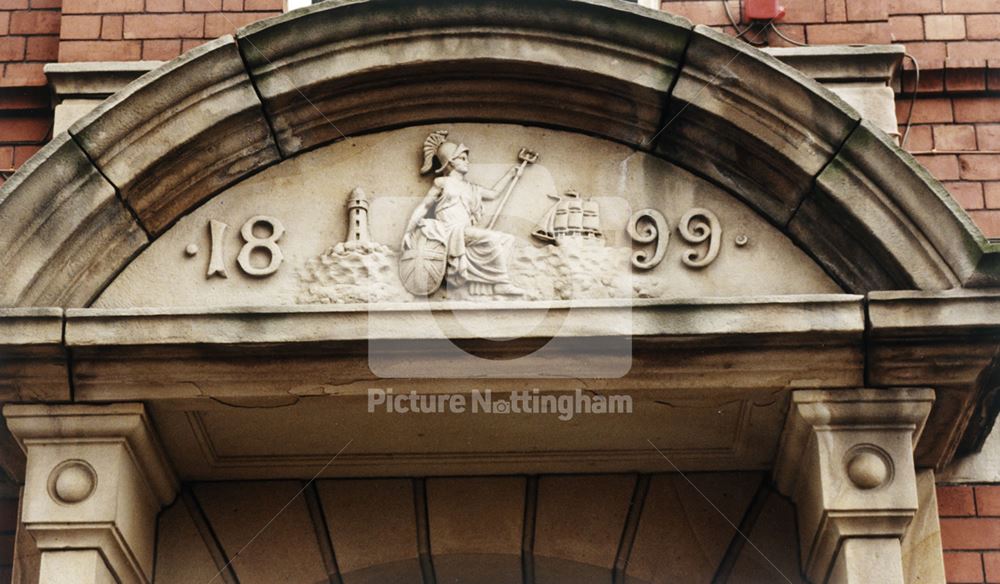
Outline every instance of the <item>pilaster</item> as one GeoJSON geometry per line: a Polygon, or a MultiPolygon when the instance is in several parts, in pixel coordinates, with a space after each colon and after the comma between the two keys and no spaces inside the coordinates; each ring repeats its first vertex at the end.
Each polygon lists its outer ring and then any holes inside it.
{"type": "Polygon", "coordinates": [[[157,513],[163,506],[171,502],[177,491],[177,481],[155,434],[142,404],[116,404],[103,406],[7,404],[3,411],[10,429],[28,458],[21,516],[23,526],[34,538],[42,555],[39,582],[45,584],[68,582],[91,584],[107,582],[146,584],[152,581],[157,513]]]}
{"type": "Polygon", "coordinates": [[[934,401],[934,391],[927,389],[857,390],[795,391],[782,436],[774,476],[778,489],[794,500],[797,508],[801,557],[805,574],[813,584],[842,584],[872,581],[903,584],[900,540],[917,510],[917,490],[913,451],[934,401]]]}

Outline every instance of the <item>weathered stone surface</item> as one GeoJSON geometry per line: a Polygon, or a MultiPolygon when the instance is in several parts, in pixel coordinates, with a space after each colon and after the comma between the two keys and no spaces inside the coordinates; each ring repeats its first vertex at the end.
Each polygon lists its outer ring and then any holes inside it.
{"type": "Polygon", "coordinates": [[[870,582],[878,582],[886,584],[904,584],[900,546],[895,537],[851,537],[845,539],[840,545],[826,581],[830,584],[866,584],[870,582]]]}
{"type": "Polygon", "coordinates": [[[182,501],[178,500],[170,507],[164,510],[160,515],[157,523],[156,570],[154,581],[158,584],[188,584],[194,582],[208,582],[215,578],[219,570],[206,546],[203,536],[199,531],[186,506],[182,501]]]}
{"type": "MultiPolygon", "coordinates": [[[[490,187],[517,163],[520,147],[539,152],[538,160],[524,170],[494,228],[515,238],[508,262],[512,282],[527,294],[503,300],[566,300],[588,298],[652,298],[723,297],[837,292],[841,291],[807,254],[753,211],[720,188],[665,161],[628,147],[576,133],[507,124],[447,124],[420,126],[361,136],[296,156],[230,188],[187,215],[130,264],[93,305],[98,307],[389,303],[421,300],[402,289],[398,266],[408,219],[434,185],[434,177],[420,174],[422,144],[432,130],[450,130],[449,138],[470,148],[469,182],[490,187]],[[561,195],[572,188],[598,204],[602,242],[574,254],[573,247],[542,243],[532,234],[561,195]],[[246,244],[241,232],[250,217],[267,216],[281,223],[285,232],[277,242],[284,261],[265,277],[249,275],[237,261],[246,244]],[[647,207],[663,213],[669,224],[661,239],[669,241],[660,265],[639,272],[628,261],[635,251],[651,247],[632,243],[626,228],[631,214],[647,207]],[[711,239],[718,245],[716,259],[702,269],[692,269],[682,261],[689,251],[705,254],[711,243],[690,244],[678,232],[684,215],[700,207],[717,217],[719,228],[711,239]],[[348,253],[342,244],[350,238],[348,201],[355,187],[368,193],[370,236],[379,253],[348,253]],[[229,277],[206,275],[217,256],[229,277]],[[223,236],[213,240],[210,225],[227,225],[223,236]],[[186,255],[188,245],[196,247],[195,255],[186,255]]],[[[483,202],[482,224],[498,210],[500,201],[483,202]]],[[[432,301],[462,299],[457,290],[441,290],[432,301]]]]}
{"type": "Polygon", "coordinates": [[[867,571],[880,574],[880,581],[902,583],[901,537],[917,511],[918,501],[913,449],[919,441],[934,400],[933,389],[865,389],[832,391],[806,390],[794,392],[773,473],[775,483],[780,492],[792,498],[796,505],[803,572],[811,581],[824,581],[827,574],[835,573],[834,583],[861,582],[860,576],[867,571]]]}
{"type": "MultiPolygon", "coordinates": [[[[525,581],[547,584],[609,582],[613,577],[624,584],[650,584],[711,581],[719,558],[738,552],[740,538],[731,522],[752,530],[753,543],[761,546],[793,579],[797,573],[797,554],[776,545],[794,538],[794,509],[778,496],[772,496],[758,520],[743,518],[753,514],[754,494],[762,484],[762,472],[640,475],[544,475],[533,479],[537,494],[523,476],[427,478],[427,499],[420,495],[422,479],[319,480],[314,485],[319,493],[339,573],[330,572],[328,580],[351,584],[418,583],[428,580],[420,576],[420,563],[437,582],[510,584],[525,581]],[[456,550],[492,550],[489,555],[457,575],[448,566],[456,550]],[[514,566],[514,573],[500,579],[487,571],[502,561],[514,566]]],[[[229,513],[209,513],[207,530],[218,535],[241,530],[245,542],[260,530],[252,521],[242,521],[233,511],[251,503],[263,508],[290,502],[288,517],[280,513],[260,537],[277,528],[290,541],[308,541],[323,521],[301,512],[292,492],[272,502],[273,493],[257,484],[192,484],[193,491],[245,489],[229,502],[229,513]]],[[[180,521],[171,507],[160,521],[159,538],[174,547],[184,536],[200,540],[189,521],[180,521]]],[[[299,548],[289,547],[281,562],[296,562],[304,574],[323,568],[310,543],[299,548]]],[[[776,571],[739,573],[765,576],[748,582],[777,582],[776,571]]],[[[204,553],[195,553],[191,559],[204,564],[204,553]]],[[[745,543],[743,554],[759,554],[745,543]]]]}
{"type": "Polygon", "coordinates": [[[520,581],[522,568],[520,559],[524,519],[525,479],[518,477],[504,478],[431,479],[427,480],[427,509],[431,551],[433,549],[435,574],[438,581],[447,582],[475,581],[485,584],[501,584],[520,581]],[[481,529],[488,524],[489,530],[481,529]]]}
{"type": "Polygon", "coordinates": [[[655,143],[655,151],[670,160],[724,186],[778,225],[784,225],[807,193],[814,177],[834,155],[860,118],[854,110],[828,90],[791,67],[750,47],[745,43],[703,26],[694,28],[683,67],[671,96],[669,111],[655,143]]]}
{"type": "Polygon", "coordinates": [[[75,122],[101,104],[106,98],[115,93],[142,75],[162,65],[162,61],[119,62],[91,62],[47,63],[44,68],[47,80],[54,93],[55,100],[54,121],[52,134],[57,135],[68,129],[75,122]]]}
{"type": "Polygon", "coordinates": [[[955,483],[1000,483],[1000,431],[993,430],[986,439],[981,452],[953,460],[944,470],[937,475],[940,482],[955,483]]]}
{"type": "Polygon", "coordinates": [[[901,150],[882,132],[866,121],[856,129],[837,156],[817,178],[815,189],[792,219],[788,227],[793,237],[805,247],[848,289],[891,289],[895,288],[946,289],[974,280],[986,284],[993,276],[977,272],[977,265],[992,248],[949,194],[927,171],[901,150]]]}
{"type": "Polygon", "coordinates": [[[629,584],[649,583],[664,584],[675,582],[711,582],[733,537],[738,537],[730,524],[739,524],[763,478],[759,473],[680,474],[658,475],[652,478],[643,506],[642,516],[628,562],[625,582],[629,584]]]}
{"type": "Polygon", "coordinates": [[[777,581],[787,581],[792,584],[808,584],[802,577],[798,554],[788,553],[797,547],[795,507],[788,499],[783,497],[768,486],[765,501],[750,530],[742,535],[734,535],[734,543],[740,546],[741,550],[732,567],[732,571],[728,573],[730,583],[759,583],[777,581]]]}
{"type": "Polygon", "coordinates": [[[766,47],[763,51],[794,67],[811,78],[820,82],[854,108],[862,117],[871,121],[890,136],[899,137],[895,108],[895,90],[899,84],[898,72],[901,68],[905,50],[902,45],[868,45],[856,46],[766,47]]]}
{"type": "MultiPolygon", "coordinates": [[[[515,4],[470,0],[444,11],[399,2],[381,3],[353,2],[318,6],[246,29],[239,44],[251,62],[268,110],[288,153],[340,137],[323,116],[355,133],[445,119],[518,121],[566,128],[639,146],[666,122],[664,101],[690,33],[689,23],[622,3],[574,2],[515,4]],[[473,79],[465,85],[474,91],[463,95],[441,71],[451,67],[473,79]],[[329,96],[334,109],[320,115],[291,86],[304,84],[303,95],[318,106],[329,96]],[[528,95],[522,89],[529,84],[559,85],[559,92],[528,95]],[[508,45],[533,48],[506,63],[498,63],[493,54],[511,54],[508,45]],[[484,37],[472,25],[484,19],[497,29],[484,37]],[[460,36],[455,47],[440,44],[444,29],[460,36]],[[424,28],[397,39],[389,34],[421,23],[424,28]],[[339,58],[351,51],[367,52],[369,61],[339,58]],[[400,62],[380,62],[386,45],[400,62]],[[440,68],[421,59],[428,55],[441,57],[440,68]],[[365,107],[355,108],[351,96],[360,96],[365,107]],[[578,99],[580,104],[566,110],[564,102],[578,99]],[[253,57],[251,44],[266,52],[253,57]],[[397,19],[381,10],[396,10],[397,19]]],[[[83,144],[123,192],[148,230],[157,233],[221,188],[278,158],[253,90],[231,43],[221,40],[198,49],[134,85],[75,129],[83,144]]],[[[700,91],[699,99],[662,133],[659,150],[755,204],[774,224],[783,225],[809,182],[856,119],[836,98],[788,67],[724,37],[701,30],[689,47],[685,74],[675,90],[675,111],[700,91]]],[[[6,304],[84,304],[108,282],[137,247],[108,253],[105,245],[100,268],[89,271],[88,293],[72,292],[84,274],[71,270],[40,274],[36,264],[17,263],[6,304]],[[51,290],[43,296],[25,291],[27,285],[51,290]]],[[[1000,278],[1000,253],[981,239],[970,224],[961,225],[962,237],[976,245],[940,246],[936,236],[925,234],[964,283],[984,287],[1000,278]]],[[[58,149],[47,149],[6,184],[4,192],[28,188],[24,174],[60,175],[44,161],[58,149]]],[[[37,220],[30,203],[17,208],[8,195],[2,215],[18,227],[4,231],[12,234],[37,220]]],[[[108,218],[74,213],[81,219],[74,238],[108,230],[108,218]]],[[[914,207],[935,208],[935,188],[912,189],[914,207]]],[[[836,256],[819,236],[815,253],[804,238],[797,241],[815,257],[836,256]]],[[[853,271],[833,263],[826,267],[850,284],[853,271]]],[[[876,159],[906,157],[890,148],[875,148],[876,159]]],[[[887,280],[855,278],[857,292],[887,280]]],[[[106,244],[74,247],[74,260],[106,244]]],[[[879,163],[912,175],[909,162],[879,163]]],[[[911,260],[893,256],[882,275],[911,260]]],[[[932,233],[936,226],[921,219],[902,217],[932,233]]],[[[871,259],[845,242],[843,246],[867,265],[871,259]]],[[[113,231],[127,231],[127,216],[111,225],[113,231]]],[[[48,226],[38,247],[52,250],[48,226]]],[[[877,229],[859,213],[860,231],[877,229]]],[[[853,255],[836,261],[849,265],[853,255]]]]}
{"type": "Polygon", "coordinates": [[[836,45],[830,46],[786,47],[765,47],[762,51],[797,69],[809,77],[823,83],[858,83],[892,85],[903,60],[905,49],[902,45],[873,45],[855,46],[836,45]]]}
{"type": "Polygon", "coordinates": [[[541,583],[569,581],[581,584],[608,582],[611,578],[620,541],[637,477],[626,475],[595,476],[543,477],[539,480],[534,544],[535,560],[535,581],[541,583]]]}
{"type": "Polygon", "coordinates": [[[67,354],[62,345],[63,318],[61,309],[51,308],[0,308],[0,401],[53,401],[70,399],[67,354]]]}
{"type": "Polygon", "coordinates": [[[403,479],[353,480],[319,481],[317,486],[338,566],[345,584],[378,584],[388,581],[401,584],[420,584],[422,580],[419,554],[414,494],[411,480],[403,479]]]}
{"type": "Polygon", "coordinates": [[[117,404],[97,406],[6,404],[3,413],[8,425],[28,459],[20,520],[32,535],[42,555],[42,581],[46,581],[46,555],[55,553],[53,561],[61,563],[66,551],[99,550],[101,561],[116,581],[129,584],[146,584],[152,580],[157,515],[161,507],[171,502],[177,489],[176,479],[141,404],[117,404]]]}
{"type": "Polygon", "coordinates": [[[362,132],[441,119],[503,121],[567,127],[634,144],[654,132],[692,26],[686,20],[608,0],[507,2],[461,0],[449,3],[447,9],[399,0],[388,2],[348,2],[315,6],[247,27],[238,34],[239,42],[259,89],[285,155],[362,132]]]}
{"type": "Polygon", "coordinates": [[[938,514],[938,503],[936,495],[936,485],[934,471],[927,469],[917,471],[918,510],[902,539],[901,546],[904,580],[907,584],[939,584],[946,581],[942,549],[941,532],[938,514]]]}
{"type": "Polygon", "coordinates": [[[115,93],[139,77],[163,65],[163,61],[89,61],[85,62],[49,63],[44,66],[46,77],[58,99],[68,98],[89,99],[105,98],[115,93]]]}
{"type": "Polygon", "coordinates": [[[85,155],[68,135],[60,135],[51,141],[0,188],[0,265],[4,265],[4,277],[0,279],[0,306],[85,306],[148,240],[117,196],[113,188],[90,163],[85,155]]]}
{"type": "Polygon", "coordinates": [[[998,335],[1000,331],[1000,290],[955,290],[936,292],[918,292],[908,291],[871,293],[868,305],[870,327],[868,367],[869,382],[881,386],[907,387],[918,384],[935,387],[938,399],[926,430],[933,439],[922,441],[915,454],[920,465],[942,469],[960,446],[968,452],[970,445],[981,444],[992,427],[996,413],[989,405],[996,387],[987,373],[996,367],[998,335]]]}
{"type": "Polygon", "coordinates": [[[223,37],[198,47],[132,83],[68,129],[105,176],[116,186],[148,231],[158,234],[186,211],[223,188],[260,168],[277,161],[278,154],[255,91],[245,70],[233,37],[223,37]]]}
{"type": "Polygon", "coordinates": [[[272,584],[276,582],[322,582],[328,579],[321,556],[314,530],[310,528],[311,520],[304,498],[298,495],[303,485],[295,480],[245,483],[203,483],[195,486],[194,492],[221,545],[231,557],[242,551],[232,564],[239,582],[249,584],[272,584]],[[259,529],[266,523],[269,528],[258,534],[259,529]]]}
{"type": "Polygon", "coordinates": [[[117,584],[118,580],[108,567],[98,550],[77,550],[75,551],[59,551],[43,554],[41,559],[40,574],[38,581],[47,584],[117,584]]]}

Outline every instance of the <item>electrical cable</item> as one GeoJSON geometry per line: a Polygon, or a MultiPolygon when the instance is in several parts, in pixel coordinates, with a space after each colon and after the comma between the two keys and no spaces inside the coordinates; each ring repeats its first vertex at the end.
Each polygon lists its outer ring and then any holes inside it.
{"type": "Polygon", "coordinates": [[[801,42],[793,39],[783,34],[772,21],[770,24],[770,29],[774,32],[781,38],[786,41],[794,45],[805,47],[810,45],[805,42],[801,42]]]}
{"type": "MultiPolygon", "coordinates": [[[[921,75],[919,63],[915,57],[908,53],[904,53],[904,57],[909,58],[913,64],[915,73],[914,82],[907,119],[900,142],[900,147],[905,149],[908,138],[912,125],[921,75]]],[[[763,46],[769,44],[766,33],[770,30],[783,40],[791,44],[803,47],[810,46],[808,42],[801,42],[791,38],[780,31],[773,21],[769,21],[762,29],[757,32],[753,40],[748,37],[744,40],[753,46],[763,46]],[[762,32],[764,36],[764,41],[760,43],[753,41],[760,40],[762,32]]],[[[754,23],[749,24],[742,31],[733,16],[727,0],[722,0],[726,14],[731,24],[737,33],[736,38],[740,38],[754,28],[754,23]]],[[[742,0],[740,4],[742,11],[742,0]]]]}
{"type": "Polygon", "coordinates": [[[900,148],[905,149],[908,137],[914,116],[914,112],[917,99],[917,94],[919,89],[920,77],[920,67],[916,58],[908,53],[904,52],[904,56],[910,59],[914,66],[915,75],[914,84],[912,91],[910,106],[904,131],[900,143],[900,148]]]}
{"type": "MultiPolygon", "coordinates": [[[[741,31],[739,26],[733,16],[729,7],[728,0],[722,0],[722,3],[725,10],[727,16],[732,26],[736,30],[737,34],[735,38],[740,38],[749,31],[753,27],[749,25],[741,31]]],[[[741,7],[742,10],[742,4],[741,7]]]]}

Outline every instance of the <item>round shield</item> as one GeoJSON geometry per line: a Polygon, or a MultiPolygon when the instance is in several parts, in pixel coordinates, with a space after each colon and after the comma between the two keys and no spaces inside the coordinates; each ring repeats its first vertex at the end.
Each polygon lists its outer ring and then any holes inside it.
{"type": "Polygon", "coordinates": [[[426,238],[418,228],[412,235],[412,247],[403,250],[399,262],[399,272],[401,281],[405,289],[413,295],[426,296],[432,294],[442,285],[447,267],[447,248],[442,242],[426,238]]]}

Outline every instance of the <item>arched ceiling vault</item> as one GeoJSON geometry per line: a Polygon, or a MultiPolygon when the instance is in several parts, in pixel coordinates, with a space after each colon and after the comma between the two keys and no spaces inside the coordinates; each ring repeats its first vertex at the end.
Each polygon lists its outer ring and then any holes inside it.
{"type": "Polygon", "coordinates": [[[1000,285],[1000,248],[990,245],[946,192],[922,167],[835,95],[793,69],[743,43],[676,17],[614,0],[455,0],[446,4],[408,0],[349,0],[328,2],[253,25],[201,46],[137,80],[53,140],[0,189],[0,257],[7,273],[0,283],[0,304],[19,306],[87,306],[139,252],[181,217],[223,189],[303,151],[352,136],[404,126],[442,121],[490,121],[554,127],[608,139],[660,156],[718,184],[749,204],[817,260],[847,291],[863,293],[875,289],[943,289],[1000,285]]]}

